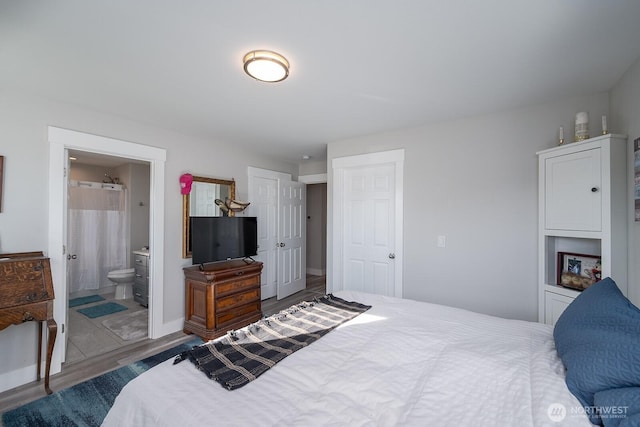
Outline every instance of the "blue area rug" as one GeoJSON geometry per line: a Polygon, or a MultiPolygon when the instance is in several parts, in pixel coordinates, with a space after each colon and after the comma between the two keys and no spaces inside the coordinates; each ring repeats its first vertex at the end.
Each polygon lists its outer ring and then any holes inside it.
{"type": "Polygon", "coordinates": [[[2,414],[3,427],[45,426],[68,427],[89,427],[100,426],[121,390],[128,382],[152,367],[203,342],[198,338],[155,355],[55,393],[2,414]]]}
{"type": "Polygon", "coordinates": [[[95,318],[111,314],[122,311],[127,310],[127,307],[113,302],[108,302],[108,303],[96,305],[94,306],[82,309],[78,309],[77,311],[90,318],[95,318]]]}
{"type": "Polygon", "coordinates": [[[97,295],[91,295],[89,296],[88,296],[76,298],[69,300],[69,308],[73,308],[74,307],[91,303],[104,300],[103,296],[97,295]]]}

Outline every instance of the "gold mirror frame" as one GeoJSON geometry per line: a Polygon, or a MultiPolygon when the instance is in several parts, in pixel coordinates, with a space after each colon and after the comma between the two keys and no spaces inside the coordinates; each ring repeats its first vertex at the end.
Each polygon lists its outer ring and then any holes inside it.
{"type": "MultiPolygon", "coordinates": [[[[190,201],[191,193],[183,195],[183,243],[182,248],[183,258],[190,258],[192,254],[190,247],[190,201]]],[[[235,199],[235,180],[227,180],[203,177],[197,176],[193,176],[193,182],[199,182],[223,185],[227,185],[230,187],[229,192],[231,199],[235,199]]],[[[229,210],[229,216],[234,216],[234,212],[229,210]]]]}

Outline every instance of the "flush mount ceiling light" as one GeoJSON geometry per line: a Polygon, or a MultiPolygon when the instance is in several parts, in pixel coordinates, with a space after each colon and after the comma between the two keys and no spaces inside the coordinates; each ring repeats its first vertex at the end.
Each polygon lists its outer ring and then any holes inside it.
{"type": "Polygon", "coordinates": [[[284,57],[277,53],[266,50],[258,50],[249,52],[245,55],[243,60],[245,73],[257,80],[267,82],[278,82],[286,79],[289,73],[289,63],[284,57]]]}

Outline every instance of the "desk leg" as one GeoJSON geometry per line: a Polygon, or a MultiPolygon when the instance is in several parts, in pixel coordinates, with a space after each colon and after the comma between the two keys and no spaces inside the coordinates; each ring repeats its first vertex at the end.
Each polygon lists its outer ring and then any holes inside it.
{"type": "Polygon", "coordinates": [[[57,330],[57,324],[54,319],[47,319],[48,332],[48,336],[47,353],[45,373],[45,381],[44,386],[47,394],[53,393],[49,386],[49,380],[51,363],[52,355],[56,338],[57,330]]]}
{"type": "Polygon", "coordinates": [[[38,345],[37,372],[37,381],[40,381],[41,377],[41,364],[42,346],[42,342],[43,326],[42,328],[43,321],[39,321],[38,324],[38,345]]]}

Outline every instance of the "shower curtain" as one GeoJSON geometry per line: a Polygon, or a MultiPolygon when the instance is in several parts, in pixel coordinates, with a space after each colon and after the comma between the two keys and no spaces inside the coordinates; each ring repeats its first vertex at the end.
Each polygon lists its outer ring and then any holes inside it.
{"type": "Polygon", "coordinates": [[[69,189],[68,232],[68,253],[72,258],[68,260],[69,268],[69,293],[84,290],[95,290],[111,284],[106,275],[113,270],[127,268],[128,252],[128,230],[126,204],[126,191],[123,185],[72,181],[69,189]]]}

